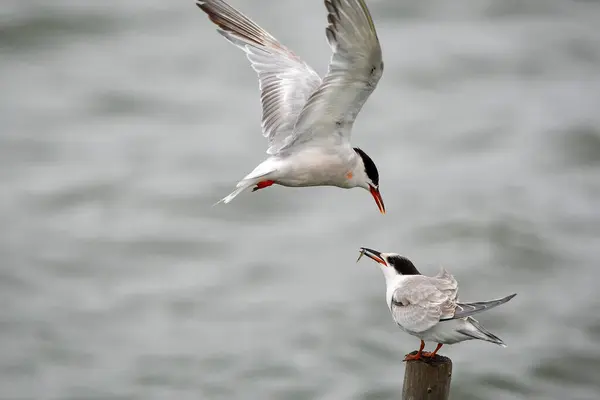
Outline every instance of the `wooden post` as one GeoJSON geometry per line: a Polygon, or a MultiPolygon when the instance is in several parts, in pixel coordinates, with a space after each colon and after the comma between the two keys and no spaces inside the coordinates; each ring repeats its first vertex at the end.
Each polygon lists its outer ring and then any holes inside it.
{"type": "MultiPolygon", "coordinates": [[[[431,360],[427,359],[419,360],[407,361],[406,366],[402,396],[402,400],[446,400],[449,398],[452,369],[452,362],[448,357],[437,355],[431,360]]],[[[416,354],[416,352],[410,354],[416,354]]]]}

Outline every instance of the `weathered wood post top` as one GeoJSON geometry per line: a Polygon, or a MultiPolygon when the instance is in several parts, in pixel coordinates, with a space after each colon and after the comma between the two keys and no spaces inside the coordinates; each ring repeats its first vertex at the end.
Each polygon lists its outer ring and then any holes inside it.
{"type": "MultiPolygon", "coordinates": [[[[424,359],[407,361],[406,364],[402,396],[402,400],[447,400],[449,397],[452,372],[452,362],[450,358],[444,356],[437,355],[432,359],[424,359]]],[[[416,355],[416,352],[411,353],[416,355]]]]}

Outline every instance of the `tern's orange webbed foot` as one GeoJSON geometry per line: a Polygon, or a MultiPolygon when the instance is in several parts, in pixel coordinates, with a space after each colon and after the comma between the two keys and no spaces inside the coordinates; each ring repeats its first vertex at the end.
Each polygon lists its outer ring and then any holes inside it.
{"type": "Polygon", "coordinates": [[[424,353],[418,352],[414,354],[412,353],[406,354],[404,361],[420,360],[422,357],[424,353]]]}
{"type": "Polygon", "coordinates": [[[410,353],[405,356],[404,361],[419,360],[420,360],[423,353],[423,350],[425,346],[425,343],[422,339],[420,342],[420,347],[418,351],[414,351],[410,353]]]}
{"type": "Polygon", "coordinates": [[[265,180],[267,181],[262,181],[257,184],[256,187],[253,188],[253,192],[270,186],[274,184],[276,182],[272,180],[265,180]]]}

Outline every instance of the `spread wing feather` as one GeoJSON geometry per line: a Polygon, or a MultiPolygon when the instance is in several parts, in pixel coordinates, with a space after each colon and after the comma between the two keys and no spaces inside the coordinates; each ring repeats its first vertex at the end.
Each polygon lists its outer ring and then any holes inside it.
{"type": "Polygon", "coordinates": [[[295,54],[280,43],[266,31],[240,12],[222,0],[201,0],[196,3],[219,28],[218,32],[229,41],[244,51],[253,68],[258,74],[262,108],[262,125],[263,135],[267,137],[269,146],[267,153],[275,154],[287,143],[291,140],[294,126],[299,115],[311,93],[320,85],[321,79],[316,72],[295,54]]]}
{"type": "Polygon", "coordinates": [[[322,80],[314,70],[262,28],[223,0],[198,0],[197,4],[219,28],[219,33],[246,53],[253,68],[258,73],[263,111],[262,120],[263,134],[268,138],[269,146],[267,153],[276,154],[294,145],[317,139],[335,142],[342,140],[349,141],[353,122],[379,81],[383,72],[382,52],[373,21],[364,0],[324,0],[328,11],[326,37],[333,52],[326,77],[322,80]]]}
{"type": "Polygon", "coordinates": [[[320,85],[311,95],[299,116],[295,128],[295,143],[317,138],[336,141],[343,140],[349,141],[352,126],[357,115],[377,85],[383,73],[383,65],[381,48],[372,18],[364,0],[324,0],[328,12],[326,34],[328,42],[333,52],[327,74],[320,85]]]}

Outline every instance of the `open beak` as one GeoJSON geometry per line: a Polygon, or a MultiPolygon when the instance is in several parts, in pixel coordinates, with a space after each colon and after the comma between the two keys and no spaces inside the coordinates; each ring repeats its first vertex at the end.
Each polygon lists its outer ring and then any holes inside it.
{"type": "Polygon", "coordinates": [[[385,214],[385,208],[379,189],[373,186],[370,186],[370,192],[374,199],[378,207],[381,214],[385,214]]]}
{"type": "Polygon", "coordinates": [[[361,259],[363,255],[365,255],[375,261],[385,266],[387,266],[387,264],[383,258],[381,257],[381,253],[375,250],[374,250],[367,248],[360,248],[360,254],[357,260],[357,262],[361,259]]]}

